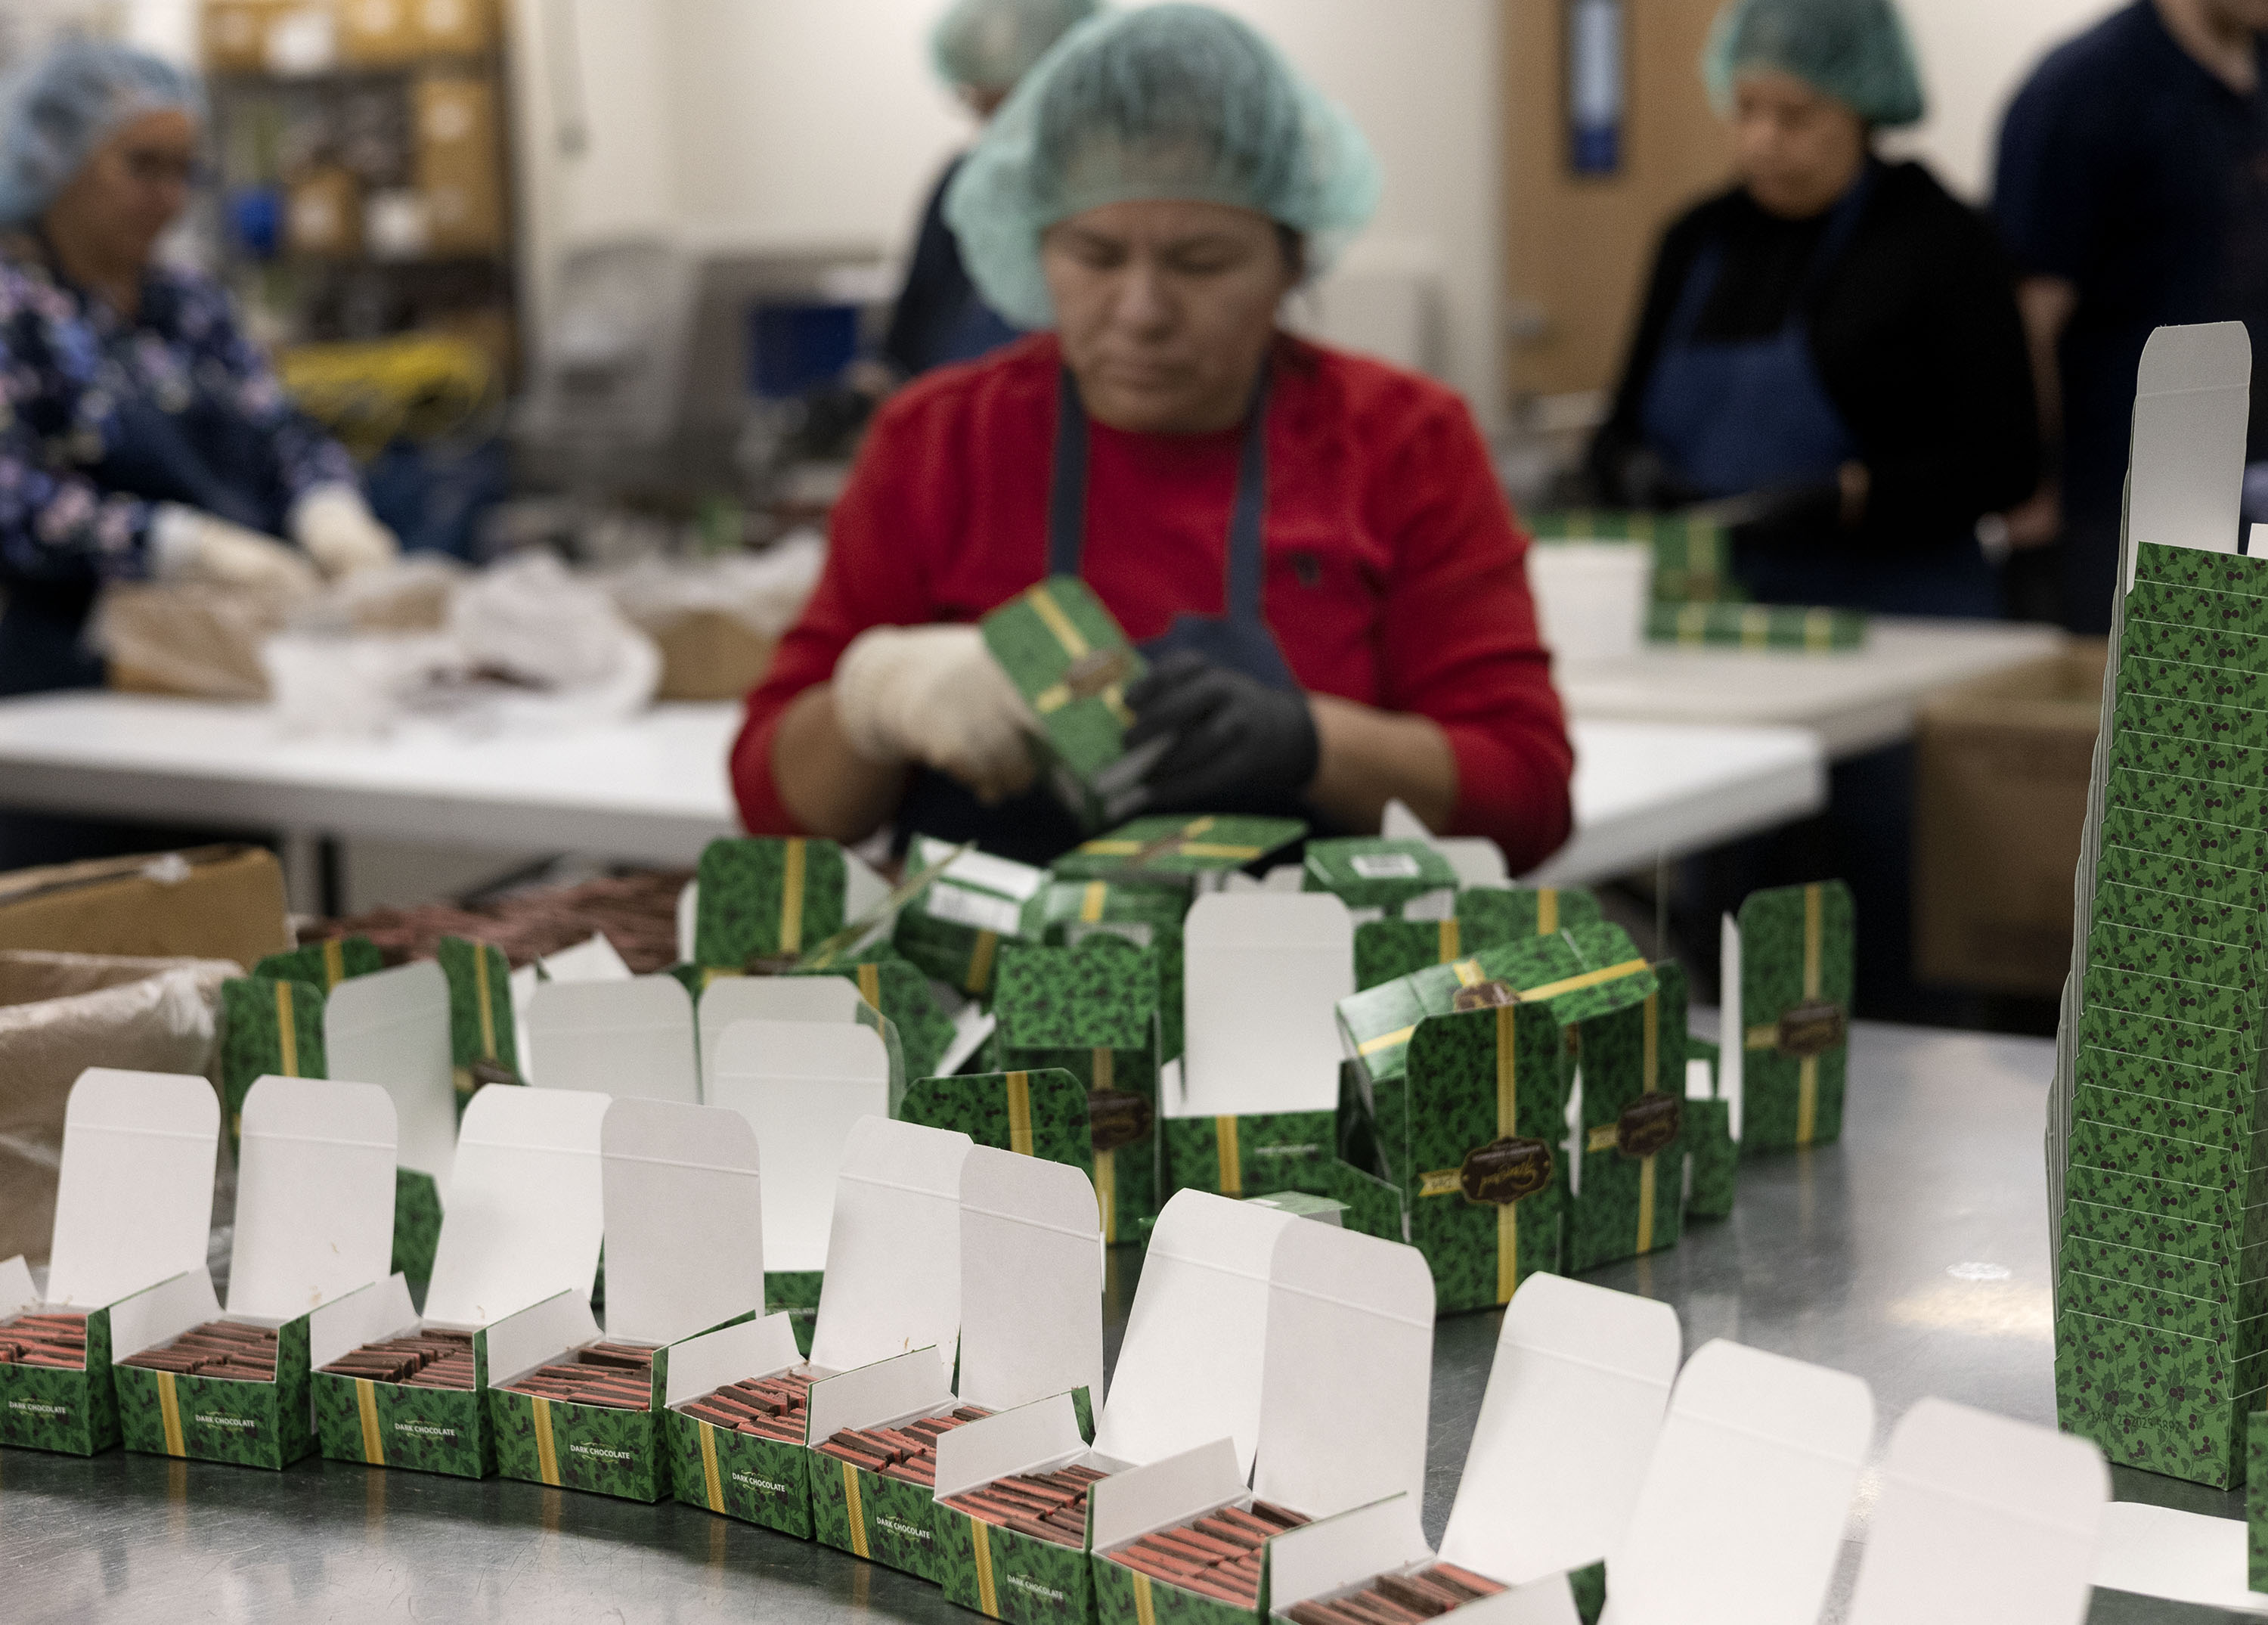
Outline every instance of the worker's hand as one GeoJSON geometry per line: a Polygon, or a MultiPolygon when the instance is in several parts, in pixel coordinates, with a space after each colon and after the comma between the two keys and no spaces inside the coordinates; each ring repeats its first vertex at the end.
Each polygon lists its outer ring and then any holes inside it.
{"type": "Polygon", "coordinates": [[[306,559],[284,543],[207,513],[167,503],[157,508],[149,535],[153,573],[163,580],[188,580],[309,594],[320,588],[320,577],[306,559]]]}
{"type": "Polygon", "coordinates": [[[1315,777],[1321,755],[1317,729],[1305,693],[1270,687],[1247,675],[1212,664],[1191,651],[1175,651],[1159,661],[1124,696],[1137,720],[1124,740],[1130,751],[1154,740],[1172,741],[1143,778],[1149,806],[1172,810],[1230,812],[1276,803],[1302,794],[1315,777]]]}
{"type": "Polygon", "coordinates": [[[300,496],[291,509],[290,524],[293,537],[329,578],[335,579],[395,562],[400,551],[396,536],[373,516],[359,491],[345,484],[316,486],[300,496]]]}
{"type": "Polygon", "coordinates": [[[854,639],[838,661],[832,683],[836,715],[845,737],[857,755],[882,766],[917,762],[947,773],[990,804],[1029,788],[1034,769],[1026,735],[1036,727],[1027,705],[984,646],[980,630],[968,624],[919,627],[874,626],[854,639]]]}

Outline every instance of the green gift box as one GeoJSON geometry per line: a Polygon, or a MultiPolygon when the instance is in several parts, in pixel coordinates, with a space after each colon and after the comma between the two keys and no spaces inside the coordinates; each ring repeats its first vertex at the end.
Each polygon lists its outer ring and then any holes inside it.
{"type": "Polygon", "coordinates": [[[810,1393],[807,1436],[814,1446],[807,1457],[813,1535],[821,1543],[904,1571],[936,1584],[941,1578],[932,1487],[866,1468],[820,1448],[836,1433],[847,1429],[895,1427],[925,1417],[948,1415],[967,1408],[955,1400],[936,1348],[924,1348],[814,1382],[810,1393]]]}
{"type": "Polygon", "coordinates": [[[682,1408],[733,1383],[793,1372],[803,1365],[793,1328],[786,1314],[773,1314],[692,1337],[672,1347],[666,1385],[667,1427],[672,1494],[681,1503],[806,1540],[812,1538],[808,1479],[809,1442],[792,1444],[724,1428],[682,1408]]]}
{"type": "Polygon", "coordinates": [[[1155,952],[1159,963],[1162,1060],[1170,1061],[1180,1057],[1184,1048],[1182,924],[1190,897],[1179,888],[1148,884],[1116,884],[1104,881],[1054,881],[1041,893],[1036,902],[1035,923],[1042,942],[1049,946],[1071,947],[1096,934],[1116,935],[1155,952]]]}
{"type": "Polygon", "coordinates": [[[1280,1188],[1248,1200],[1274,1203],[1312,1217],[1300,1204],[1321,1202],[1336,1210],[1339,1225],[1381,1239],[1399,1242],[1410,1239],[1403,1193],[1398,1186],[1337,1156],[1325,1156],[1291,1161],[1269,1171],[1271,1180],[1280,1188]]]}
{"type": "Polygon", "coordinates": [[[1736,1193],[1739,1147],[1732,1128],[1731,1104],[1718,1090],[1719,1048],[1716,1044],[1689,1036],[1686,1041],[1686,1097],[1683,1126],[1688,1156],[1686,1217],[1721,1218],[1731,1213],[1736,1193]]]}
{"type": "Polygon", "coordinates": [[[853,982],[865,1003],[886,1018],[898,1038],[907,1077],[918,1078],[932,1075],[957,1035],[953,1019],[940,1008],[922,971],[886,947],[873,949],[855,963],[792,972],[799,976],[836,976],[853,982]]]}
{"type": "Polygon", "coordinates": [[[980,625],[986,646],[1032,710],[1041,730],[1033,741],[1035,756],[1049,788],[1086,830],[1101,829],[1135,802],[1140,774],[1158,754],[1153,750],[1127,754],[1123,737],[1133,720],[1123,693],[1146,672],[1146,663],[1092,591],[1077,576],[1052,576],[985,616],[980,625]]]}
{"type": "Polygon", "coordinates": [[[1154,955],[1116,936],[1098,936],[1065,949],[1013,944],[1001,955],[994,1005],[998,1066],[1000,1072],[1067,1070],[1087,1089],[1095,1186],[1106,1213],[1105,1240],[1112,1244],[1137,1239],[1158,1208],[1160,1153],[1157,1127],[1160,1033],[1154,955]]]}
{"type": "Polygon", "coordinates": [[[1684,1158],[1686,982],[1682,966],[1666,961],[1653,966],[1659,989],[1638,1004],[1583,1023],[1577,1029],[1581,1116],[1578,1127],[1569,1212],[1570,1268],[1577,1272],[1675,1245],[1682,1234],[1684,1158]]]}
{"type": "Polygon", "coordinates": [[[922,1078],[910,1086],[898,1116],[904,1121],[966,1133],[974,1143],[1075,1166],[1092,1178],[1095,1156],[1089,1123],[1087,1087],[1067,1068],[1051,1067],[1031,1071],[922,1078]]]}
{"type": "Polygon", "coordinates": [[[1475,953],[1529,937],[1553,934],[1564,928],[1599,923],[1602,918],[1594,895],[1586,890],[1550,888],[1469,888],[1457,894],[1454,915],[1444,920],[1382,920],[1360,923],[1356,934],[1356,986],[1364,991],[1437,964],[1448,964],[1475,953]]]}
{"type": "Polygon", "coordinates": [[[322,1014],[326,997],[323,986],[311,982],[254,977],[232,979],[222,984],[218,1016],[219,1078],[231,1147],[239,1143],[242,1104],[254,1082],[262,1075],[323,1077],[328,1074],[322,1014]]]}
{"type": "Polygon", "coordinates": [[[265,956],[251,970],[254,978],[308,983],[327,993],[342,980],[386,968],[382,953],[368,937],[358,935],[322,939],[297,949],[265,956]]]}
{"type": "Polygon", "coordinates": [[[1454,897],[1459,884],[1455,871],[1434,846],[1420,840],[1377,838],[1352,838],[1309,841],[1305,851],[1303,889],[1337,895],[1351,909],[1379,909],[1389,917],[1401,918],[1404,909],[1418,900],[1440,892],[1454,897]]]}
{"type": "Polygon", "coordinates": [[[942,874],[900,909],[892,940],[899,954],[924,971],[974,999],[990,996],[998,949],[1003,942],[1036,939],[1027,920],[1034,900],[1048,883],[1047,871],[977,852],[961,853],[950,843],[917,835],[908,848],[908,875],[914,875],[942,865],[942,874]]]}
{"type": "Polygon", "coordinates": [[[1857,648],[1866,642],[1869,620],[1861,612],[1833,608],[1717,602],[1655,603],[1648,608],[1646,631],[1649,640],[1680,645],[1825,651],[1857,648]]]}
{"type": "Polygon", "coordinates": [[[324,1459],[478,1479],[495,1471],[494,1438],[488,1423],[488,1327],[448,1326],[418,1316],[405,1278],[398,1272],[387,1280],[328,1304],[310,1316],[311,1401],[316,1445],[324,1459]],[[463,1389],[416,1386],[328,1371],[322,1369],[364,1345],[418,1335],[431,1326],[468,1334],[475,1363],[472,1386],[463,1389]]]}
{"type": "Polygon", "coordinates": [[[2268,1591],[2268,1409],[2250,1414],[2247,1420],[2246,1510],[2248,1528],[2247,1547],[2247,1584],[2252,1591],[2268,1591]]]}
{"type": "Polygon", "coordinates": [[[1722,1003],[1727,1044],[1719,1092],[1740,1103],[1736,1132],[1744,1156],[1834,1141],[1840,1135],[1845,1082],[1855,945],[1854,913],[1848,887],[1836,881],[1758,891],[1742,901],[1735,933],[1728,920],[1722,1003]]]}
{"type": "Polygon", "coordinates": [[[960,1498],[1009,1478],[1079,1466],[1108,1474],[1126,1464],[1091,1451],[1092,1420],[1085,1390],[1051,1396],[953,1429],[939,1438],[932,1513],[938,1580],[950,1600],[993,1618],[1038,1625],[1049,1621],[1076,1625],[1093,1618],[1092,1573],[1085,1535],[1063,1542],[1040,1539],[972,1511],[960,1498]]]}
{"type": "Polygon", "coordinates": [[[1626,540],[1648,542],[1653,551],[1653,595],[1656,602],[1744,601],[1748,595],[1731,572],[1729,540],[1723,526],[1712,520],[1691,513],[1657,513],[1617,510],[1572,509],[1529,517],[1530,530],[1538,542],[1570,540],[1626,540]]]}
{"type": "Polygon", "coordinates": [[[225,1316],[202,1267],[131,1300],[138,1312],[130,1328],[114,1313],[114,1332],[119,1363],[111,1367],[122,1442],[129,1451],[280,1471],[313,1452],[315,1444],[310,1416],[308,1317],[302,1315],[280,1322],[253,1317],[225,1316]],[[276,1333],[276,1376],[267,1382],[149,1370],[123,1362],[198,1326],[226,1319],[234,1325],[262,1326],[276,1333]]]}
{"type": "Polygon", "coordinates": [[[1158,816],[1138,818],[1087,841],[1054,861],[1050,872],[1057,881],[1108,881],[1118,884],[1174,885],[1188,890],[1244,868],[1301,838],[1308,827],[1298,820],[1225,815],[1195,816],[1158,816]]]}
{"type": "Polygon", "coordinates": [[[490,945],[446,935],[437,943],[436,957],[448,984],[453,1075],[460,1114],[475,1089],[490,1083],[521,1083],[509,965],[502,951],[490,945]]]}
{"type": "Polygon", "coordinates": [[[814,838],[749,837],[716,839],[704,849],[698,865],[693,958],[702,965],[745,970],[780,969],[829,938],[845,926],[848,872],[843,853],[835,842],[814,838]]]}

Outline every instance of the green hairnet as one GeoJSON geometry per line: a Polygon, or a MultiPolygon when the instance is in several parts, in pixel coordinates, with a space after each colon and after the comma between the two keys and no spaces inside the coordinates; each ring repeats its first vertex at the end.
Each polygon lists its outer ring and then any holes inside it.
{"type": "Polygon", "coordinates": [[[1926,103],[1917,59],[1909,34],[1891,0],[1734,0],[1717,17],[1703,56],[1704,77],[1712,99],[1721,109],[1731,106],[1734,81],[1744,71],[1761,69],[1786,72],[1849,107],[1871,127],[1896,127],[1915,123],[1924,116],[1926,103]]]}
{"type": "Polygon", "coordinates": [[[136,116],[153,111],[179,109],[202,120],[204,104],[196,76],[144,51],[107,41],[72,36],[0,86],[0,226],[23,225],[39,217],[112,130],[136,116]]]}
{"type": "Polygon", "coordinates": [[[1053,309],[1040,264],[1040,236],[1048,226],[1086,210],[1130,200],[1173,199],[1218,203],[1258,211],[1303,235],[1307,270],[1320,273],[1369,218],[1380,193],[1379,172],[1368,144],[1349,115],[1298,78],[1278,53],[1247,25],[1205,5],[1162,4],[1091,19],[1064,38],[1019,85],[954,177],[945,208],[969,274],[987,303],[1011,323],[1032,329],[1053,325],[1053,309]]]}
{"type": "Polygon", "coordinates": [[[1012,89],[1059,38],[1097,11],[1099,0],[957,0],[939,20],[932,37],[932,60],[939,77],[954,87],[1005,93],[1012,89]]]}

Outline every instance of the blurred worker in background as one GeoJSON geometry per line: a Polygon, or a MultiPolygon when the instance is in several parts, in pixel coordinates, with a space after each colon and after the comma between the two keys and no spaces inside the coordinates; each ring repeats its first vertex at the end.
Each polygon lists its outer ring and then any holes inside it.
{"type": "MultiPolygon", "coordinates": [[[[907,275],[880,352],[901,378],[909,378],[946,363],[975,359],[1020,337],[1019,330],[990,307],[971,283],[944,212],[946,197],[964,159],[957,156],[942,174],[925,206],[907,275]]],[[[936,71],[981,121],[989,121],[1018,83],[1060,38],[1098,10],[1097,0],[957,0],[937,23],[931,42],[936,71]]]]}
{"type": "Polygon", "coordinates": [[[2051,476],[2036,499],[2010,516],[2010,540],[2022,549],[2058,543],[2053,609],[2071,630],[2102,633],[2110,625],[2134,393],[2141,351],[2157,326],[2242,319],[2252,336],[2256,403],[2248,444],[2247,518],[2268,521],[2268,400],[2258,388],[2268,352],[2268,0],[2139,0],[2049,55],[2015,98],[2001,130],[1993,209],[2017,267],[2051,447],[2051,476]]]}
{"type": "Polygon", "coordinates": [[[156,246],[184,209],[196,169],[204,103],[195,79],[158,58],[116,44],[69,39],[0,90],[0,695],[99,684],[103,668],[81,636],[95,593],[105,581],[152,578],[289,589],[393,558],[396,544],[364,504],[349,455],[286,401],[262,357],[239,329],[227,293],[214,281],[157,262],[156,246]]]}
{"type": "Polygon", "coordinates": [[[1734,0],[1718,17],[1703,63],[1712,98],[1734,124],[1739,184],[1699,203],[1670,225],[1659,249],[1612,415],[1590,449],[1590,469],[1603,503],[1648,508],[1717,502],[1733,528],[1734,573],[1758,600],[1926,615],[1992,616],[1999,612],[1999,586],[1977,542],[1978,521],[2023,501],[2037,481],[2037,440],[2030,375],[2009,272],[1988,225],[1917,163],[1886,164],[1872,152],[1874,132],[1918,122],[1925,98],[1909,36],[1890,0],[1734,0]]]}
{"type": "Polygon", "coordinates": [[[1081,576],[1155,663],[1127,693],[1130,746],[1162,745],[1142,781],[1146,812],[1289,812],[1334,831],[1376,831],[1386,801],[1398,796],[1435,829],[1493,837],[1521,873],[1557,846],[1569,831],[1572,756],[1525,579],[1525,549],[1475,425],[1459,398],[1426,379],[1296,340],[1278,329],[1282,302],[1367,221],[1380,183],[1362,134],[1246,25],[1208,7],[1169,4],[1087,23],[1018,87],[954,180],[946,210],[978,289],[1010,321],[1041,331],[977,365],[945,370],[899,393],[879,414],[837,508],[825,575],[750,704],[732,763],[739,804],[750,830],[861,838],[885,824],[1045,861],[1079,840],[1077,827],[1032,780],[1027,711],[971,623],[1049,576],[1081,576]]]}

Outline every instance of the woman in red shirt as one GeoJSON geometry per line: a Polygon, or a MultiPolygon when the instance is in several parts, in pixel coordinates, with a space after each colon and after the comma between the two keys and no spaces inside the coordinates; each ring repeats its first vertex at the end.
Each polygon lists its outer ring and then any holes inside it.
{"type": "Polygon", "coordinates": [[[1244,25],[1203,6],[1164,5],[1101,18],[1071,34],[1021,85],[956,179],[946,212],[987,302],[1039,334],[977,364],[938,371],[895,396],[877,417],[835,517],[827,571],[750,705],[732,769],[749,829],[861,838],[886,823],[1040,862],[1076,843],[1079,832],[1031,780],[1023,705],[984,651],[973,622],[1050,573],[1079,573],[1153,660],[1152,675],[1129,691],[1130,748],[1155,741],[1144,811],[1291,811],[1338,832],[1375,831],[1386,801],[1399,797],[1437,831],[1494,838],[1517,873],[1535,866],[1567,836],[1572,756],[1524,575],[1525,549],[1470,417],[1456,396],[1418,376],[1289,338],[1276,325],[1282,301],[1369,214],[1375,169],[1359,134],[1244,25]]]}

